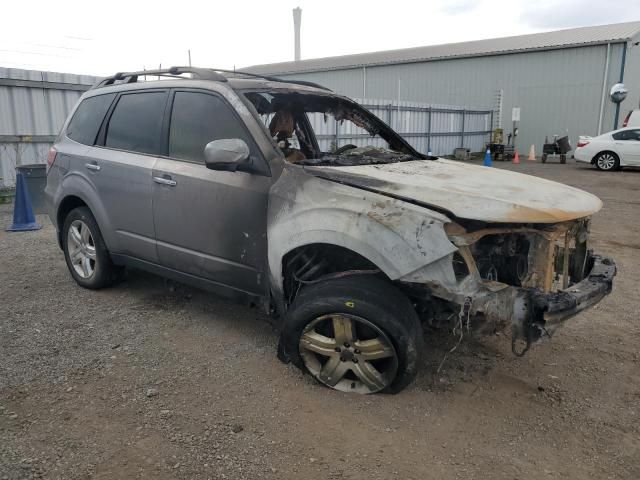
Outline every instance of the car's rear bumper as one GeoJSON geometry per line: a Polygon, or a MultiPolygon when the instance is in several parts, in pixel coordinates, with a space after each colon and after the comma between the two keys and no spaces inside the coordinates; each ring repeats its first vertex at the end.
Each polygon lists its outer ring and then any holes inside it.
{"type": "Polygon", "coordinates": [[[588,158],[588,155],[579,148],[576,148],[573,155],[574,159],[578,162],[589,163],[591,163],[592,158],[588,158]]]}

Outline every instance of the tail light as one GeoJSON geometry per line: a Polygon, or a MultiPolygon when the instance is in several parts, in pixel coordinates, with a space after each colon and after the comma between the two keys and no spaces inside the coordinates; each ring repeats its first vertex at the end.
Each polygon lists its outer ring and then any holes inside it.
{"type": "Polygon", "coordinates": [[[589,141],[583,140],[579,141],[578,140],[577,147],[578,148],[584,147],[589,144],[589,141]]]}
{"type": "Polygon", "coordinates": [[[625,118],[622,125],[623,128],[628,126],[628,124],[630,117],[632,113],[632,111],[629,111],[629,112],[625,118]]]}
{"type": "Polygon", "coordinates": [[[47,173],[51,167],[54,163],[56,158],[57,152],[57,150],[53,147],[51,147],[48,153],[47,160],[47,173]]]}

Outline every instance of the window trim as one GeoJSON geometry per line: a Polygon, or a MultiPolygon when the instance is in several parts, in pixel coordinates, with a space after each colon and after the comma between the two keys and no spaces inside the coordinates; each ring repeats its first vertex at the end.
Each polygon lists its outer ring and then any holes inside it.
{"type": "Polygon", "coordinates": [[[244,121],[233,106],[224,95],[216,91],[200,88],[176,87],[171,89],[165,110],[162,133],[163,137],[163,153],[159,157],[169,160],[183,162],[195,165],[199,165],[206,168],[205,162],[202,162],[169,156],[169,151],[170,131],[173,107],[176,93],[198,93],[213,96],[220,100],[229,110],[243,130],[250,143],[249,149],[256,154],[251,155],[252,163],[237,171],[264,176],[271,176],[270,169],[259,146],[244,121]]]}
{"type": "Polygon", "coordinates": [[[166,108],[170,89],[166,88],[150,88],[148,89],[143,89],[129,90],[118,92],[115,98],[105,116],[101,125],[96,141],[93,146],[109,150],[147,156],[156,157],[162,156],[163,139],[162,136],[164,133],[163,129],[166,117],[166,108]],[[114,112],[121,98],[126,95],[149,93],[154,93],[157,92],[164,93],[164,99],[165,105],[163,111],[163,117],[160,130],[160,148],[158,153],[141,152],[137,151],[106,146],[106,142],[107,128],[114,112]]]}

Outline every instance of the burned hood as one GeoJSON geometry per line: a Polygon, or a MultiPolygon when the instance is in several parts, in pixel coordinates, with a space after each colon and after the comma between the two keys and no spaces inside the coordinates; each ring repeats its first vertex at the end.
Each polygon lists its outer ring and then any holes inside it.
{"type": "Polygon", "coordinates": [[[600,199],[590,193],[562,184],[532,176],[509,171],[447,160],[420,160],[385,164],[342,167],[304,167],[308,173],[331,180],[402,198],[449,212],[459,218],[489,222],[528,223],[554,223],[586,217],[600,210],[602,206],[600,199]]]}

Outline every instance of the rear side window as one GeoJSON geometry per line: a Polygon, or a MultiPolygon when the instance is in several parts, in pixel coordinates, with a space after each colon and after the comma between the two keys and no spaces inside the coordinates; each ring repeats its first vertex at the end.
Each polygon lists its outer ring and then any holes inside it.
{"type": "Polygon", "coordinates": [[[245,141],[253,152],[253,144],[244,127],[232,109],[220,98],[210,94],[195,92],[175,92],[172,110],[169,137],[169,157],[204,163],[204,149],[206,144],[214,140],[222,139],[239,138],[245,141]]]}
{"type": "Polygon", "coordinates": [[[640,140],[640,130],[625,130],[616,133],[612,135],[615,141],[616,140],[633,140],[637,141],[640,140]]]}
{"type": "Polygon", "coordinates": [[[99,95],[87,98],[81,102],[67,128],[66,135],[75,141],[87,145],[94,145],[99,130],[104,117],[116,94],[111,94],[99,95]]]}
{"type": "Polygon", "coordinates": [[[126,94],[120,97],[107,126],[105,146],[125,150],[143,153],[154,154],[160,153],[162,124],[166,98],[166,92],[146,92],[142,93],[126,94]]]}

